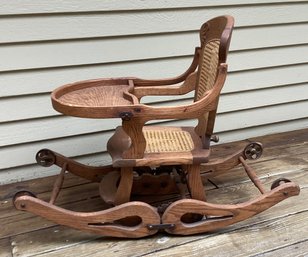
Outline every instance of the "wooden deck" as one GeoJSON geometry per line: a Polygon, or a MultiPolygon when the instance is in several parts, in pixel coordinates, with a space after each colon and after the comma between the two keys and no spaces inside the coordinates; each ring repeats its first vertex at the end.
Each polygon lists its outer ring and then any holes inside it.
{"type": "MultiPolygon", "coordinates": [[[[132,240],[105,238],[57,225],[44,219],[14,209],[11,198],[15,191],[22,189],[28,189],[36,193],[38,197],[47,200],[55,178],[46,178],[8,185],[0,187],[0,256],[122,256],[285,256],[308,256],[308,129],[251,139],[264,143],[264,153],[261,159],[250,163],[268,189],[274,179],[281,177],[286,177],[299,184],[301,188],[300,196],[290,198],[268,210],[250,219],[213,233],[193,236],[172,236],[161,233],[145,239],[132,240]]],[[[212,180],[220,187],[214,187],[211,183],[206,184],[208,201],[222,203],[234,203],[244,201],[258,194],[257,190],[249,180],[242,169],[236,169],[232,173],[212,180]]],[[[97,184],[87,182],[82,179],[67,175],[63,188],[57,201],[58,205],[69,209],[82,211],[99,210],[104,206],[98,195],[97,184]]],[[[215,152],[230,152],[244,143],[244,141],[217,146],[215,152]]]]}

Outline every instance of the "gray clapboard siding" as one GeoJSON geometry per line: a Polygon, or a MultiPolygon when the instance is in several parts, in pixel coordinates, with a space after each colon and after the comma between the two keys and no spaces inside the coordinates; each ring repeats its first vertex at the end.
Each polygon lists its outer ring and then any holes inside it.
{"type": "Polygon", "coordinates": [[[49,92],[60,85],[82,80],[104,77],[114,77],[135,76],[140,77],[155,78],[171,76],[176,76],[177,74],[185,71],[191,61],[191,57],[186,58],[156,59],[152,60],[130,62],[92,65],[76,66],[69,66],[57,68],[31,70],[12,72],[7,72],[0,75],[0,82],[5,87],[0,87],[0,95],[7,96],[41,93],[49,92]]]}
{"type": "MultiPolygon", "coordinates": [[[[298,102],[294,102],[278,105],[267,106],[253,109],[244,109],[240,111],[236,112],[218,114],[217,119],[215,125],[215,132],[223,135],[223,132],[234,131],[248,128],[252,128],[253,131],[256,126],[260,126],[269,125],[272,123],[277,123],[306,118],[307,116],[308,103],[305,101],[300,101],[298,102]],[[285,114],[292,114],[292,119],[287,115],[285,114]],[[237,117],[241,117],[240,119],[237,117]]],[[[222,140],[227,141],[229,140],[222,136],[222,140]]]]}
{"type": "MultiPolygon", "coordinates": [[[[192,55],[195,47],[199,45],[199,40],[197,32],[195,32],[165,34],[161,35],[152,35],[131,37],[109,38],[86,40],[80,40],[26,44],[8,45],[0,47],[0,56],[7,61],[0,63],[0,71],[9,71],[14,70],[79,65],[103,63],[108,63],[159,58],[176,57],[192,55]],[[9,58],[12,56],[16,58],[9,58]]],[[[308,43],[308,23],[302,24],[294,24],[283,26],[266,26],[251,28],[244,28],[235,30],[230,51],[246,50],[249,49],[284,46],[303,44],[308,43]],[[298,36],[299,30],[302,36],[298,36]]]]}
{"type": "Polygon", "coordinates": [[[136,0],[125,0],[127,1],[119,0],[108,1],[94,0],[83,1],[75,0],[65,0],[67,1],[59,0],[48,1],[40,0],[10,0],[1,4],[0,15],[37,14],[47,13],[45,14],[58,13],[85,12],[120,11],[162,9],[190,8],[201,7],[221,6],[228,5],[246,5],[267,3],[265,4],[274,3],[281,3],[304,2],[307,0],[226,0],[222,1],[204,0],[192,0],[188,1],[184,0],[167,0],[169,1],[161,0],[152,1],[136,0]]]}
{"type": "Polygon", "coordinates": [[[270,48],[259,49],[243,51],[234,52],[230,54],[228,62],[232,71],[237,70],[244,70],[260,68],[287,65],[299,63],[307,63],[307,55],[304,53],[308,53],[308,44],[306,45],[288,46],[284,47],[270,48]]]}
{"type": "Polygon", "coordinates": [[[232,36],[232,43],[229,50],[241,50],[257,48],[270,47],[274,47],[291,45],[300,44],[307,44],[308,40],[308,23],[306,22],[304,23],[284,24],[261,26],[236,28],[232,36]]]}
{"type": "Polygon", "coordinates": [[[120,124],[120,119],[85,119],[73,117],[58,116],[42,119],[36,119],[25,121],[13,122],[5,123],[0,126],[0,133],[2,136],[0,139],[0,146],[7,146],[22,143],[30,143],[35,141],[39,141],[76,135],[96,132],[113,129],[120,124]]]}
{"type": "Polygon", "coordinates": [[[71,137],[56,139],[45,141],[34,142],[30,144],[23,144],[16,146],[9,146],[2,149],[1,148],[0,169],[14,167],[31,164],[34,162],[34,158],[36,153],[39,149],[46,148],[52,149],[57,152],[61,152],[67,154],[71,156],[77,156],[101,152],[106,151],[106,144],[109,138],[112,136],[113,132],[103,132],[95,133],[87,135],[82,135],[71,137]],[[12,158],[12,156],[18,156],[18,158],[12,158]]]}
{"type": "Polygon", "coordinates": [[[303,64],[297,64],[285,66],[281,66],[251,70],[242,70],[234,72],[230,72],[227,78],[225,87],[223,88],[223,92],[228,93],[249,90],[268,88],[270,87],[288,85],[301,83],[308,82],[308,62],[303,64]]]}
{"type": "Polygon", "coordinates": [[[0,34],[0,43],[26,42],[33,41],[85,38],[90,38],[103,36],[136,35],[152,33],[168,33],[172,32],[196,30],[207,19],[224,14],[230,14],[237,18],[237,27],[300,22],[307,22],[308,2],[296,2],[268,5],[257,5],[229,6],[218,8],[212,8],[180,9],[174,10],[166,9],[155,11],[116,12],[99,14],[100,13],[94,13],[90,15],[83,14],[65,15],[67,14],[47,16],[49,15],[6,17],[2,18],[0,25],[0,31],[6,32],[0,34]]]}
{"type": "MultiPolygon", "coordinates": [[[[204,0],[182,1],[171,0],[145,1],[138,0],[120,1],[77,0],[59,1],[27,0],[23,1],[13,0],[0,5],[0,54],[2,62],[0,64],[0,184],[53,174],[60,169],[53,167],[46,169],[33,165],[35,153],[41,148],[47,147],[87,163],[95,165],[111,162],[106,152],[106,142],[112,133],[112,129],[120,123],[117,119],[107,120],[82,119],[61,116],[51,108],[49,92],[60,85],[80,80],[103,77],[134,76],[146,78],[157,78],[174,76],[184,71],[190,63],[194,47],[198,44],[197,30],[204,21],[215,16],[226,14],[235,15],[236,27],[233,37],[229,62],[229,75],[221,99],[215,130],[220,136],[222,142],[279,132],[303,128],[308,126],[308,72],[308,1],[248,0],[234,0],[214,1],[204,0]]],[[[145,98],[145,102],[158,106],[181,104],[191,100],[191,94],[183,97],[174,97],[172,102],[164,98],[151,97],[145,98]]],[[[165,125],[194,125],[193,120],[169,121],[165,125]]]]}

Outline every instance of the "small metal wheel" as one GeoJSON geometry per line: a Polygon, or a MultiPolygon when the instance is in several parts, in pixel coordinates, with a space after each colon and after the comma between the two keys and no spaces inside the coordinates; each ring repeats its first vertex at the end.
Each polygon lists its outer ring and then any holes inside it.
{"type": "Polygon", "coordinates": [[[263,150],[262,144],[257,142],[252,142],[254,143],[251,143],[245,147],[244,152],[245,157],[250,160],[255,160],[261,157],[263,150]]]}
{"type": "Polygon", "coordinates": [[[288,179],[284,178],[280,178],[278,179],[277,179],[273,182],[271,186],[271,190],[279,186],[284,183],[287,183],[292,182],[288,179]]]}
{"type": "Polygon", "coordinates": [[[18,197],[25,196],[30,196],[36,198],[38,197],[33,193],[29,191],[23,190],[20,191],[16,192],[15,195],[14,194],[12,201],[13,199],[13,205],[17,208],[15,204],[15,202],[18,197]]]}
{"type": "Polygon", "coordinates": [[[210,141],[217,143],[219,142],[219,136],[217,135],[212,135],[210,139],[210,141]]]}
{"type": "Polygon", "coordinates": [[[48,167],[54,164],[55,163],[56,157],[55,155],[51,150],[47,149],[42,149],[37,153],[35,159],[36,157],[36,162],[40,165],[44,167],[48,167]]]}

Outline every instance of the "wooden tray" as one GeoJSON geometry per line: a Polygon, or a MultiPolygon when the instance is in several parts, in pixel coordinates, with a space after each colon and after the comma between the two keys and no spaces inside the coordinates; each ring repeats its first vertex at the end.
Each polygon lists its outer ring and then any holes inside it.
{"type": "Polygon", "coordinates": [[[54,109],[66,115],[90,118],[106,118],[119,117],[119,112],[125,111],[125,106],[130,108],[133,106],[139,104],[138,98],[132,94],[134,87],[133,80],[127,79],[104,79],[83,81],[65,85],[57,89],[52,92],[52,102],[54,109]]]}

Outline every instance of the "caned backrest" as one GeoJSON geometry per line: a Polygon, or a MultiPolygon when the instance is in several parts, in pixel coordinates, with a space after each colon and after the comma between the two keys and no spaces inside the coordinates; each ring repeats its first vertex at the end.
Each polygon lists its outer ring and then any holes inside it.
{"type": "Polygon", "coordinates": [[[204,96],[207,91],[212,89],[216,80],[217,76],[217,69],[220,63],[225,63],[226,61],[228,51],[233,27],[234,22],[232,16],[221,16],[208,21],[203,24],[200,30],[200,34],[201,50],[199,54],[199,62],[197,74],[197,81],[195,93],[195,101],[199,100],[204,96]]]}
{"type": "Polygon", "coordinates": [[[198,68],[197,82],[195,99],[196,101],[200,99],[204,96],[205,92],[213,88],[216,78],[217,74],[218,60],[218,56],[220,41],[216,39],[211,40],[213,41],[208,42],[202,47],[201,52],[201,56],[200,62],[198,68]]]}
{"type": "MultiPolygon", "coordinates": [[[[221,16],[208,21],[203,24],[200,30],[200,38],[201,46],[199,52],[199,61],[196,80],[194,101],[198,101],[207,95],[205,94],[214,87],[218,74],[218,68],[221,63],[226,63],[227,56],[234,22],[233,17],[229,16],[221,16]]],[[[216,109],[209,113],[205,112],[200,115],[198,124],[195,130],[197,134],[204,138],[205,148],[209,147],[209,141],[212,135],[216,116],[216,109]]]]}

